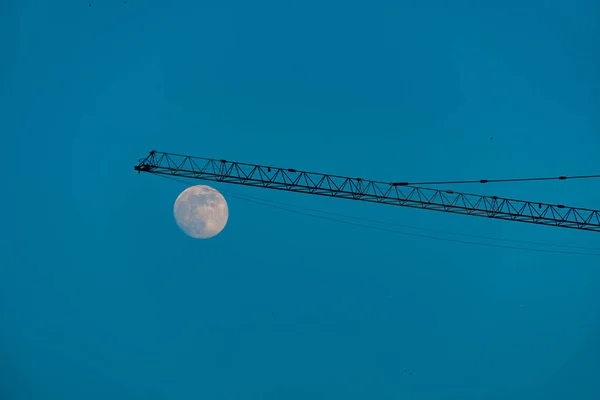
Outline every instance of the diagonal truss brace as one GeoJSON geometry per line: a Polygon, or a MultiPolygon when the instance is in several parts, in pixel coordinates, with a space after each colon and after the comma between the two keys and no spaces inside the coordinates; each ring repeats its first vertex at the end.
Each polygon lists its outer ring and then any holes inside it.
{"type": "Polygon", "coordinates": [[[383,182],[296,170],[291,168],[281,168],[153,151],[133,168],[137,171],[157,174],[259,187],[393,205],[522,222],[567,228],[600,232],[600,211],[594,210],[488,196],[455,192],[451,190],[415,187],[403,182],[383,182]]]}

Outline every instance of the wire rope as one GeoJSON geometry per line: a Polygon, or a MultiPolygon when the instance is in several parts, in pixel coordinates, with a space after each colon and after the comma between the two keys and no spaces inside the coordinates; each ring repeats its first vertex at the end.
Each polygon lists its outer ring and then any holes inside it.
{"type": "MultiPolygon", "coordinates": [[[[265,199],[256,200],[226,191],[220,191],[228,196],[253,203],[260,204],[272,208],[312,217],[355,226],[409,236],[418,237],[441,241],[490,247],[517,250],[546,253],[577,255],[600,256],[600,253],[594,253],[570,251],[542,249],[486,243],[446,238],[428,235],[406,232],[398,230],[373,226],[326,216],[318,215],[303,211],[295,210],[272,204],[267,203],[265,199]]],[[[490,239],[491,240],[499,240],[515,242],[561,247],[561,245],[546,244],[537,242],[530,242],[496,238],[474,235],[458,234],[459,235],[490,239]]],[[[181,183],[189,187],[189,182],[166,175],[160,174],[155,174],[161,177],[181,183]]],[[[440,231],[422,228],[410,227],[414,229],[422,229],[440,233],[440,231]]],[[[335,215],[351,218],[358,218],[336,213],[335,215]]],[[[382,223],[381,221],[363,219],[371,222],[382,223]]],[[[326,211],[318,211],[326,214],[335,214],[326,211]]],[[[586,248],[584,249],[599,250],[594,248],[586,248]]],[[[446,231],[447,234],[457,234],[446,231]]],[[[574,246],[567,246],[563,245],[562,247],[576,247],[574,246]]],[[[304,207],[294,206],[300,209],[304,207]]],[[[311,209],[313,212],[318,210],[311,209]]]]}
{"type": "Polygon", "coordinates": [[[527,178],[498,179],[489,179],[471,180],[449,181],[437,181],[415,182],[403,182],[403,185],[410,186],[436,185],[463,184],[467,184],[478,183],[482,184],[489,183],[522,182],[527,181],[538,181],[561,180],[586,179],[595,179],[600,178],[600,175],[579,175],[577,176],[569,176],[549,177],[527,178]]]}

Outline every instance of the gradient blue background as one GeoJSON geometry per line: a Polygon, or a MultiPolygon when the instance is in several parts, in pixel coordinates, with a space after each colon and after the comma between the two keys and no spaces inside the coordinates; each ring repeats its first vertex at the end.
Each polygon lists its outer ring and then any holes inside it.
{"type": "MultiPolygon", "coordinates": [[[[592,174],[600,172],[600,7],[597,1],[503,1],[501,6],[481,1],[360,2],[328,1],[62,1],[3,0],[0,4],[0,123],[3,167],[2,228],[0,275],[0,387],[2,399],[529,399],[600,399],[600,257],[519,251],[445,242],[367,229],[299,215],[228,197],[231,220],[220,236],[204,241],[187,238],[173,222],[172,203],[186,185],[133,171],[133,165],[151,149],[385,180],[443,180],[592,174]]],[[[430,229],[578,246],[600,247],[599,234],[219,184],[212,185],[223,192],[430,229]]],[[[554,182],[459,186],[452,189],[600,209],[600,190],[596,181],[554,182]]]]}

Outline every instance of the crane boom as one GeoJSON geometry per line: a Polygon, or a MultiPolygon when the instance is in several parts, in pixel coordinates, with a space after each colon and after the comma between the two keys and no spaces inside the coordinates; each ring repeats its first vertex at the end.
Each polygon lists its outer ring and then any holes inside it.
{"type": "Polygon", "coordinates": [[[450,190],[416,187],[404,182],[383,182],[319,173],[301,171],[291,168],[282,168],[183,155],[163,152],[151,151],[147,157],[140,159],[134,170],[140,172],[259,187],[378,203],[499,219],[591,231],[600,232],[600,211],[595,210],[504,198],[455,192],[450,190]]]}

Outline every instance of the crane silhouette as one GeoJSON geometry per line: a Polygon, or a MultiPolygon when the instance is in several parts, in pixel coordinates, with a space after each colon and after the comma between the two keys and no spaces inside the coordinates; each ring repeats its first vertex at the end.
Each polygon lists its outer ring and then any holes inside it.
{"type": "MultiPolygon", "coordinates": [[[[391,205],[528,223],[589,231],[600,232],[600,211],[591,209],[489,196],[416,186],[408,182],[384,182],[277,167],[190,156],[153,150],[146,157],[139,160],[133,170],[154,174],[258,187],[391,205]]],[[[567,176],[553,178],[538,178],[565,180],[567,176]]],[[[492,182],[481,179],[480,183],[492,182]]]]}

